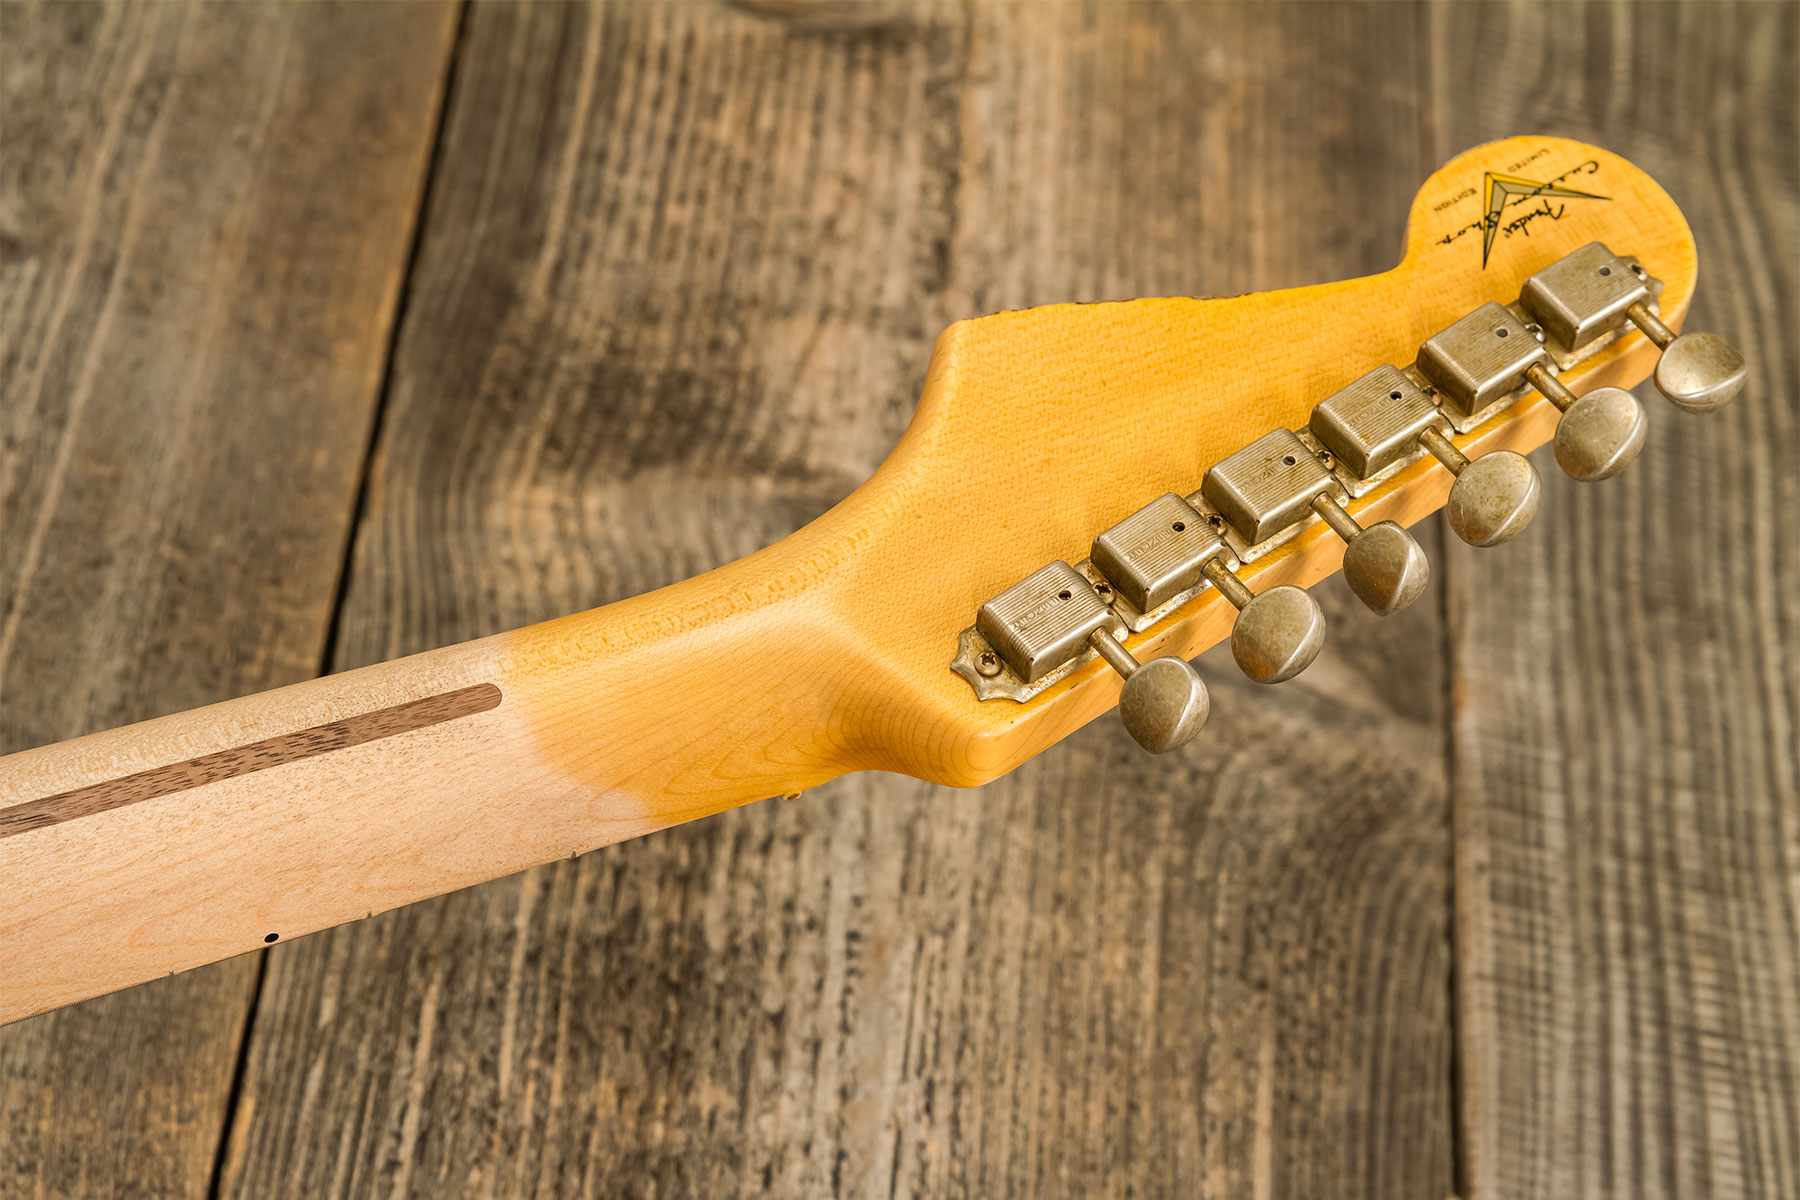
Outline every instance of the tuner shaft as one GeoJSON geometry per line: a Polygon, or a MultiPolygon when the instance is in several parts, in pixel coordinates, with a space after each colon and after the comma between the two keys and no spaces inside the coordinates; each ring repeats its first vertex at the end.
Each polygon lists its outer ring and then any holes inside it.
{"type": "Polygon", "coordinates": [[[1667,350],[1677,339],[1677,335],[1663,323],[1643,302],[1639,301],[1629,306],[1625,311],[1626,317],[1643,332],[1646,337],[1661,350],[1667,350]]]}

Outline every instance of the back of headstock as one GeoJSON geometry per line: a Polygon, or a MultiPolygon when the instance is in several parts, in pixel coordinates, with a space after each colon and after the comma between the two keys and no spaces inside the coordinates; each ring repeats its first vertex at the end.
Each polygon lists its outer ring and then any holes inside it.
{"type": "Polygon", "coordinates": [[[1160,655],[1183,660],[1232,635],[1239,665],[1265,683],[1291,677],[1315,655],[1324,629],[1303,588],[1339,568],[1375,612],[1395,612],[1419,594],[1429,568],[1404,528],[1452,499],[1450,524],[1466,541],[1493,546],[1524,529],[1538,500],[1537,475],[1519,454],[1554,439],[1557,462],[1577,478],[1602,479],[1629,465],[1645,435],[1641,407],[1626,389],[1659,368],[1658,385],[1690,411],[1716,406],[1742,386],[1742,361],[1716,337],[1688,336],[1662,355],[1694,292],[1697,255],[1687,224],[1666,192],[1630,163],[1596,146],[1531,136],[1476,147],[1435,172],[1414,198],[1402,262],[1377,276],[1223,300],[1163,299],[1039,308],[960,322],[941,337],[916,419],[891,460],[825,524],[864,535],[836,608],[882,719],[855,762],[958,783],[977,783],[1011,768],[1121,699],[1134,736],[1156,749],[1186,741],[1205,717],[1204,690],[1184,663],[1133,671],[1160,655]]]}

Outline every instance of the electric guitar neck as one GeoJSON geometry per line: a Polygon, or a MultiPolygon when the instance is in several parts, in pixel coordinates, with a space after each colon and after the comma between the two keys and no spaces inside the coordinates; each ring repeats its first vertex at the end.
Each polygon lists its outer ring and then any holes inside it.
{"type": "Polygon", "coordinates": [[[957,786],[993,780],[1114,706],[1145,749],[1206,754],[1207,687],[1187,660],[1223,639],[1251,678],[1275,684],[1306,668],[1326,634],[1307,586],[1338,570],[1375,614],[1397,611],[1419,595],[1430,566],[1405,528],[1439,508],[1464,541],[1495,546],[1524,530],[1539,503],[1538,473],[1522,454],[1550,441],[1556,466],[1586,480],[1625,469],[1644,440],[1644,413],[1628,388],[1649,376],[1683,409],[1714,408],[1742,387],[1744,362],[1717,337],[1678,331],[1696,284],[1696,248],[1668,194],[1630,163],[1596,146],[1527,136],[1474,148],[1433,174],[1414,199],[1403,259],[1382,275],[1228,299],[1172,298],[1038,308],[957,322],[939,338],[915,418],[889,459],[863,486],[812,525],[748,558],[675,586],[564,619],[0,758],[0,1021],[11,1020],[856,771],[881,769],[957,786]]]}

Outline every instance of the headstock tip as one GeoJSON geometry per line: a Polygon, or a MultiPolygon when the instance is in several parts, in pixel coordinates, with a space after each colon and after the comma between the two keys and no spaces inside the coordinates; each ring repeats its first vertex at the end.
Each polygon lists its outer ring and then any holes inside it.
{"type": "Polygon", "coordinates": [[[1525,278],[1588,242],[1623,245],[1664,284],[1662,310],[1677,317],[1684,311],[1694,285],[1696,254],[1690,229],[1675,202],[1649,174],[1613,151],[1574,139],[1525,134],[1486,143],[1460,153],[1433,172],[1418,189],[1410,211],[1405,254],[1407,265],[1433,272],[1458,289],[1484,288],[1490,297],[1515,294],[1525,278]]]}

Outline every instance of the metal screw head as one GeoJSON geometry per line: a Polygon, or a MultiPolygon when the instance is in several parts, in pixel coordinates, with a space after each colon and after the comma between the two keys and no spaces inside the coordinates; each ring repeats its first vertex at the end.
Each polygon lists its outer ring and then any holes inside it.
{"type": "Polygon", "coordinates": [[[1566,473],[1577,480],[1590,481],[1608,478],[1619,473],[1637,457],[1646,438],[1647,420],[1642,406],[1630,392],[1614,387],[1602,387],[1582,395],[1564,413],[1554,434],[1554,452],[1558,463],[1566,473]]]}
{"type": "Polygon", "coordinates": [[[1679,335],[1665,350],[1655,370],[1655,385],[1675,405],[1689,412],[1708,412],[1723,406],[1741,392],[1747,377],[1747,365],[1741,353],[1719,336],[1709,333],[1698,332],[1679,335]]]}
{"type": "Polygon", "coordinates": [[[1210,698],[1206,686],[1192,665],[1178,657],[1162,656],[1141,664],[1124,682],[1120,697],[1120,716],[1127,730],[1138,744],[1152,753],[1163,753],[1186,744],[1198,734],[1210,713],[1210,698]]]}
{"type": "Polygon", "coordinates": [[[1325,624],[1321,610],[1311,595],[1299,587],[1279,586],[1257,595],[1238,615],[1230,641],[1234,658],[1245,675],[1259,683],[1277,683],[1292,678],[1312,663],[1323,645],[1325,624]]]}
{"type": "Polygon", "coordinates": [[[992,678],[1000,675],[1001,665],[997,656],[992,651],[983,651],[976,658],[976,670],[983,678],[992,678]]]}
{"type": "Polygon", "coordinates": [[[1496,451],[1479,457],[1463,470],[1451,488],[1445,511],[1450,527],[1462,541],[1482,548],[1509,541],[1530,524],[1538,509],[1542,486],[1536,470],[1524,456],[1512,451],[1496,451]]]}
{"type": "Polygon", "coordinates": [[[1344,578],[1356,596],[1377,615],[1391,615],[1409,606],[1420,596],[1429,580],[1429,563],[1422,549],[1404,529],[1393,521],[1383,521],[1367,528],[1347,545],[1343,563],[1344,578]]]}

